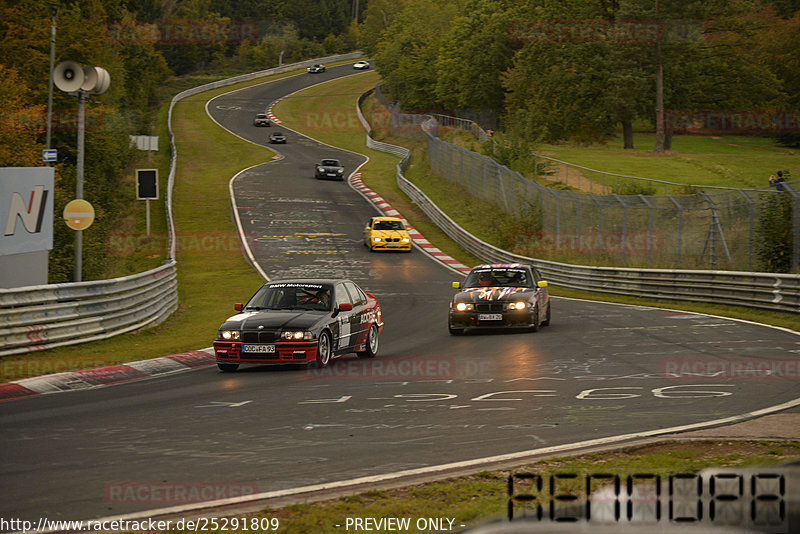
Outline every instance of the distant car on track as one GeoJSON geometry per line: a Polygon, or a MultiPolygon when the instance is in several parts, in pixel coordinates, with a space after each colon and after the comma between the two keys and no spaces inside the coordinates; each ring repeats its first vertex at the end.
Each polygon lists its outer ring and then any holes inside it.
{"type": "Polygon", "coordinates": [[[307,69],[308,73],[322,73],[326,72],[326,68],[324,65],[320,64],[316,64],[311,66],[307,69]]]}
{"type": "Polygon", "coordinates": [[[271,124],[267,114],[265,113],[258,113],[255,117],[253,121],[254,126],[259,126],[257,127],[263,126],[267,127],[271,126],[271,124]]]}
{"type": "Polygon", "coordinates": [[[383,326],[381,310],[377,298],[348,279],[293,279],[265,283],[245,305],[235,303],[234,307],[239,313],[230,317],[220,326],[213,344],[218,368],[224,372],[233,372],[242,364],[289,363],[315,364],[321,368],[327,365],[335,358],[354,351],[359,358],[373,358],[378,354],[378,339],[383,326]]]}
{"type": "Polygon", "coordinates": [[[277,143],[286,144],[287,140],[286,135],[282,132],[276,131],[271,134],[269,138],[269,143],[273,144],[277,143]]]}
{"type": "Polygon", "coordinates": [[[344,180],[344,168],[337,159],[323,159],[315,166],[315,177],[318,179],[331,178],[333,179],[344,180]]]}
{"type": "Polygon", "coordinates": [[[365,70],[370,68],[370,64],[366,61],[359,61],[353,64],[353,69],[358,70],[365,70]]]}
{"type": "Polygon", "coordinates": [[[407,252],[411,252],[411,239],[405,226],[401,218],[391,217],[376,216],[371,218],[368,222],[364,230],[364,244],[369,248],[370,252],[381,250],[398,250],[407,252]]]}
{"type": "Polygon", "coordinates": [[[523,264],[514,263],[510,264],[489,264],[479,265],[473,268],[463,283],[454,282],[452,287],[462,290],[451,299],[448,321],[449,333],[456,335],[463,333],[468,329],[488,329],[499,328],[526,329],[536,332],[540,326],[549,326],[551,315],[551,303],[546,282],[534,267],[523,264]]]}

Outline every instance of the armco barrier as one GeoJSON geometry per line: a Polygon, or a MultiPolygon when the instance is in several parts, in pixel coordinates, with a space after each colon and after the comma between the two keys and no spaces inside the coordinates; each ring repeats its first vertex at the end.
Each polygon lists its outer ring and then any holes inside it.
{"type": "Polygon", "coordinates": [[[552,285],[592,292],[597,292],[667,300],[706,302],[780,311],[800,313],[800,276],[791,274],[701,270],[642,269],[584,266],[540,260],[519,255],[500,249],[477,238],[458,225],[418,188],[403,176],[403,171],[408,163],[410,152],[405,148],[372,140],[370,127],[360,110],[361,103],[373,91],[369,91],[358,98],[358,115],[367,132],[366,143],[369,148],[391,153],[402,158],[397,167],[396,176],[398,185],[431,220],[466,251],[485,262],[498,263],[518,262],[534,264],[552,285]]]}
{"type": "Polygon", "coordinates": [[[363,55],[357,52],[301,62],[210,83],[181,92],[172,99],[169,110],[168,124],[172,154],[170,171],[167,184],[166,205],[169,240],[168,257],[162,266],[149,271],[116,279],[23,287],[11,289],[0,289],[0,357],[33,352],[61,346],[83,343],[107,338],[163,322],[177,307],[177,295],[175,249],[175,232],[172,211],[172,193],[174,185],[177,153],[171,126],[173,109],[176,103],[185,98],[202,92],[270,75],[304,68],[315,63],[343,61],[359,58],[363,55]]]}
{"type": "Polygon", "coordinates": [[[156,269],[135,275],[110,280],[46,285],[0,290],[0,357],[97,340],[159,323],[168,317],[177,306],[176,266],[173,260],[156,269]]]}

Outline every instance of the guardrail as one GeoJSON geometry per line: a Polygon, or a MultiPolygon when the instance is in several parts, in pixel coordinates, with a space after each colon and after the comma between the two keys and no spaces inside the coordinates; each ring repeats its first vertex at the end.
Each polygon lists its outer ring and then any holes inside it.
{"type": "Polygon", "coordinates": [[[103,339],[162,322],[177,308],[176,268],[174,260],[154,270],[130,276],[108,280],[35,286],[0,291],[0,357],[103,339]]]}
{"type": "Polygon", "coordinates": [[[341,61],[363,57],[360,52],[310,60],[221,80],[183,91],[173,97],[169,108],[168,125],[172,155],[166,195],[166,206],[169,241],[167,258],[162,266],[139,274],[106,280],[32,286],[0,290],[0,357],[34,352],[52,348],[100,340],[163,322],[178,306],[175,256],[176,246],[172,204],[177,154],[171,123],[174,106],[182,99],[206,91],[270,75],[304,68],[315,63],[341,61]]]}
{"type": "Polygon", "coordinates": [[[429,218],[466,251],[488,263],[505,263],[516,262],[533,264],[551,284],[563,287],[586,291],[667,300],[703,302],[800,313],[800,275],[730,271],[698,270],[642,269],[585,266],[546,261],[519,255],[498,248],[475,237],[455,222],[418,188],[404,177],[403,173],[410,157],[408,149],[372,140],[370,127],[360,110],[361,103],[373,91],[368,91],[358,98],[358,116],[367,130],[366,143],[369,148],[391,153],[403,157],[397,166],[396,178],[398,185],[429,218]]]}

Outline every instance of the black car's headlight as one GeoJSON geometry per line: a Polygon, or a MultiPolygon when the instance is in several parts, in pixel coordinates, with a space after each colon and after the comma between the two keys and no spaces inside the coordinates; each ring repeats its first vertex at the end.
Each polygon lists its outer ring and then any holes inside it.
{"type": "Polygon", "coordinates": [[[460,302],[454,305],[456,310],[461,312],[468,311],[473,311],[475,306],[471,303],[460,302]]]}
{"type": "Polygon", "coordinates": [[[240,339],[240,332],[237,330],[220,330],[217,338],[227,341],[234,341],[240,339]]]}
{"type": "Polygon", "coordinates": [[[280,338],[284,340],[293,340],[297,341],[302,340],[310,340],[314,339],[313,333],[309,331],[287,330],[280,333],[280,338]]]}
{"type": "Polygon", "coordinates": [[[506,303],[505,308],[507,310],[524,310],[529,307],[529,303],[522,301],[515,301],[506,303]]]}
{"type": "Polygon", "coordinates": [[[344,169],[337,169],[337,173],[339,174],[343,174],[344,169]]]}

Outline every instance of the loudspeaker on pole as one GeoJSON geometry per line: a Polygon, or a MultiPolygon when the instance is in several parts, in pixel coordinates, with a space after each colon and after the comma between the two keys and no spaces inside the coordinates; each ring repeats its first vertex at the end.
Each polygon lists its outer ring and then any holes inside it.
{"type": "Polygon", "coordinates": [[[80,89],[84,82],[85,75],[82,66],[76,62],[72,61],[65,61],[58,64],[55,69],[53,75],[53,81],[59,90],[70,93],[80,89]]]}

